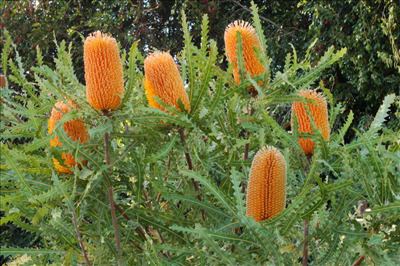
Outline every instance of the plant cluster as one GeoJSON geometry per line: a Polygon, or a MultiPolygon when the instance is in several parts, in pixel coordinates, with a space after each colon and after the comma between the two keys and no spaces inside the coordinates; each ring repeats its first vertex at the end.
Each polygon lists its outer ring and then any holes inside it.
{"type": "Polygon", "coordinates": [[[253,23],[235,22],[227,27],[225,36],[226,54],[230,64],[226,70],[219,66],[220,57],[215,41],[208,39],[209,25],[207,15],[202,18],[200,44],[193,43],[186,17],[182,12],[183,50],[174,56],[166,52],[156,51],[144,57],[139,51],[136,41],[126,53],[111,36],[96,32],[86,38],[84,48],[85,86],[77,79],[71,54],[72,44],[58,43],[53,68],[44,63],[40,47],[36,52],[36,65],[29,69],[35,81],[29,81],[20,56],[7,33],[2,52],[2,68],[7,80],[5,88],[1,89],[1,166],[0,170],[1,184],[0,210],[4,213],[0,225],[11,223],[37,237],[34,247],[28,248],[5,246],[1,248],[1,255],[10,256],[27,264],[103,265],[118,264],[185,265],[292,264],[339,265],[365,262],[386,265],[395,265],[398,261],[400,230],[398,226],[400,154],[399,132],[384,127],[390,106],[399,103],[399,97],[394,94],[387,95],[367,131],[354,129],[356,137],[347,144],[343,138],[352,127],[353,115],[351,111],[343,124],[337,123],[337,117],[344,109],[318,79],[334,64],[344,56],[346,48],[337,50],[331,46],[318,60],[311,57],[314,41],[300,60],[295,49],[288,53],[282,71],[271,72],[271,62],[256,5],[252,4],[253,23]],[[283,107],[291,107],[279,120],[283,107]],[[15,54],[15,59],[9,56],[11,49],[15,54]]]}

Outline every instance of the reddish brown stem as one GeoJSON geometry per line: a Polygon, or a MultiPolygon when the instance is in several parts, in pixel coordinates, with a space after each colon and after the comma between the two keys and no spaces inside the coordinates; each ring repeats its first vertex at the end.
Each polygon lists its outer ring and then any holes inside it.
{"type": "Polygon", "coordinates": [[[124,210],[118,205],[115,203],[114,204],[116,209],[126,220],[130,220],[129,216],[128,216],[124,210]]]}
{"type": "MultiPolygon", "coordinates": [[[[179,128],[178,131],[180,136],[181,142],[184,148],[185,157],[187,162],[187,165],[189,170],[193,170],[193,165],[191,157],[189,152],[187,148],[186,141],[186,137],[183,128],[179,128]]],[[[202,198],[200,192],[200,186],[198,182],[196,180],[192,179],[192,183],[194,188],[197,193],[197,197],[201,202],[202,198]]],[[[202,219],[205,220],[205,214],[204,210],[201,210],[202,219]]]]}
{"type": "MultiPolygon", "coordinates": [[[[246,143],[244,149],[243,160],[246,161],[249,159],[249,155],[250,143],[246,143]]],[[[242,192],[243,193],[247,192],[246,191],[246,182],[241,182],[242,192]]],[[[254,109],[249,106],[248,108],[248,112],[251,117],[254,113],[254,109]]],[[[245,138],[249,139],[250,138],[250,134],[247,130],[245,133],[245,138]]]]}
{"type": "Polygon", "coordinates": [[[361,264],[362,262],[363,260],[364,262],[365,256],[363,255],[359,257],[352,265],[353,266],[357,266],[361,264]]]}
{"type": "Polygon", "coordinates": [[[76,236],[78,240],[80,248],[82,252],[82,254],[87,265],[90,266],[92,265],[88,257],[83,241],[80,233],[79,228],[77,221],[76,214],[74,209],[72,209],[72,219],[73,225],[75,229],[76,236]]]}
{"type": "Polygon", "coordinates": [[[188,168],[189,170],[193,170],[193,165],[192,160],[190,154],[187,149],[186,144],[186,138],[183,127],[178,129],[178,130],[182,144],[184,148],[185,157],[187,162],[188,168]]]}
{"type": "MultiPolygon", "coordinates": [[[[189,152],[187,148],[186,141],[186,137],[183,128],[179,128],[179,130],[178,131],[180,136],[181,142],[184,148],[184,152],[187,163],[188,168],[189,170],[193,170],[193,165],[191,157],[189,152]]],[[[192,181],[195,191],[198,192],[200,190],[198,182],[192,179],[192,181]]]]}
{"type": "MultiPolygon", "coordinates": [[[[110,206],[112,222],[114,230],[114,236],[116,249],[118,257],[118,261],[120,261],[121,253],[122,255],[121,248],[120,236],[118,220],[116,214],[116,208],[114,200],[113,191],[113,189],[110,177],[105,177],[107,178],[108,188],[108,193],[107,193],[110,206]]],[[[111,165],[110,152],[110,136],[108,132],[107,131],[104,135],[104,155],[106,165],[109,166],[111,165]]],[[[111,173],[111,169],[108,169],[107,173],[111,173]]]]}

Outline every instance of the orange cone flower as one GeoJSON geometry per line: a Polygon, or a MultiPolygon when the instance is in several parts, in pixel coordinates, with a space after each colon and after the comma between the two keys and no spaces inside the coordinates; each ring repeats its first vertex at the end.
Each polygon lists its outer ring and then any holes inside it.
{"type": "Polygon", "coordinates": [[[178,102],[180,100],[187,111],[190,111],[190,105],[187,93],[184,88],[184,85],[177,66],[172,57],[168,52],[159,52],[157,51],[147,56],[144,62],[144,69],[145,73],[144,82],[145,93],[150,106],[162,110],[164,109],[158,103],[154,97],[155,96],[159,97],[163,102],[171,106],[175,106],[176,108],[180,109],[178,102]]]}
{"type": "MultiPolygon", "coordinates": [[[[63,126],[65,133],[74,141],[79,141],[80,143],[84,143],[88,141],[89,137],[88,133],[84,124],[82,120],[78,119],[76,119],[69,121],[65,122],[63,126]]],[[[67,105],[61,101],[56,103],[51,112],[51,115],[48,122],[48,133],[53,134],[57,122],[61,119],[63,115],[69,112],[77,106],[70,100],[67,105]]],[[[62,152],[61,157],[64,163],[60,163],[56,158],[53,158],[54,167],[58,172],[63,173],[72,173],[71,168],[75,166],[76,164],[74,157],[69,153],[62,152]]],[[[57,135],[50,142],[50,147],[61,147],[62,145],[57,135]]]]}
{"type": "Polygon", "coordinates": [[[258,151],[253,160],[251,168],[247,191],[246,208],[246,215],[253,218],[257,221],[262,221],[273,217],[280,213],[285,208],[286,202],[286,163],[282,154],[275,147],[267,147],[258,151]]]}
{"type": "Polygon", "coordinates": [[[101,111],[117,109],[121,103],[121,99],[124,93],[123,69],[116,40],[109,36],[98,31],[87,37],[84,43],[84,62],[86,86],[86,94],[89,104],[94,108],[101,111]]]}
{"type": "MultiPolygon", "coordinates": [[[[298,127],[298,133],[308,133],[312,134],[312,125],[306,110],[306,105],[308,108],[311,116],[316,128],[321,132],[322,136],[325,140],[329,140],[330,134],[330,128],[328,116],[328,112],[327,103],[323,95],[319,93],[314,90],[303,90],[298,93],[302,97],[309,100],[313,100],[313,102],[303,103],[305,102],[293,102],[292,107],[292,117],[291,121],[292,127],[293,130],[294,115],[297,119],[298,127]]],[[[313,154],[314,146],[314,142],[309,138],[299,138],[298,142],[307,156],[313,154]]]]}
{"type": "Polygon", "coordinates": [[[244,66],[246,70],[252,77],[260,75],[265,72],[265,68],[259,60],[256,54],[255,49],[261,49],[260,41],[258,37],[254,28],[247,22],[238,20],[228,25],[225,31],[224,37],[226,53],[228,60],[233,66],[233,73],[235,81],[238,85],[240,82],[240,78],[238,62],[237,47],[237,35],[238,31],[241,35],[242,43],[242,51],[244,62],[244,66]]]}

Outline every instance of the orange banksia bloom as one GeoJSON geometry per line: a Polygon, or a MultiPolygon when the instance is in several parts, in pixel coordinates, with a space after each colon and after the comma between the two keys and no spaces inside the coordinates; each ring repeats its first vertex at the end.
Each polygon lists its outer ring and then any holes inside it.
{"type": "MultiPolygon", "coordinates": [[[[68,121],[63,124],[64,132],[74,141],[78,141],[83,144],[88,141],[89,135],[83,121],[79,119],[73,119],[75,120],[68,121]]],[[[63,101],[58,101],[55,105],[52,110],[48,123],[48,133],[53,134],[55,128],[57,123],[62,117],[65,114],[69,112],[73,109],[78,107],[70,100],[66,105],[63,101]]],[[[74,157],[69,153],[62,152],[61,157],[63,161],[61,164],[56,158],[53,158],[54,167],[58,172],[63,173],[72,173],[71,168],[75,166],[76,164],[74,157]]],[[[62,145],[57,135],[54,138],[50,140],[50,147],[61,147],[62,145]]]]}
{"type": "MultiPolygon", "coordinates": [[[[306,105],[308,109],[316,128],[320,131],[324,140],[329,140],[330,134],[330,128],[328,116],[328,111],[327,104],[326,100],[323,95],[319,93],[314,90],[301,90],[298,94],[308,100],[314,100],[311,102],[306,103],[302,102],[292,102],[292,114],[291,125],[293,130],[294,124],[294,115],[297,119],[298,127],[297,129],[299,133],[308,133],[312,134],[312,124],[307,112],[306,105]]],[[[314,142],[309,138],[299,138],[298,142],[307,156],[313,154],[314,146],[314,142]]]]}
{"type": "Polygon", "coordinates": [[[247,191],[246,206],[246,215],[253,218],[257,221],[262,221],[273,217],[280,213],[285,208],[286,202],[286,161],[282,154],[275,147],[267,147],[258,151],[253,160],[251,168],[247,191]]]}
{"type": "Polygon", "coordinates": [[[265,72],[265,68],[258,58],[255,49],[261,49],[260,41],[257,35],[255,30],[250,23],[243,21],[238,20],[228,25],[225,31],[224,37],[226,53],[228,61],[232,64],[233,68],[233,73],[235,81],[238,85],[240,82],[240,78],[238,62],[237,47],[237,32],[241,33],[242,45],[242,51],[244,62],[244,66],[246,70],[252,77],[260,75],[265,72]]]}
{"type": "Polygon", "coordinates": [[[168,52],[162,52],[156,51],[145,58],[144,63],[144,69],[145,73],[144,82],[144,86],[147,99],[150,106],[162,110],[164,109],[158,103],[154,97],[155,96],[159,97],[163,102],[171,106],[174,106],[179,109],[178,99],[181,101],[187,111],[190,111],[190,104],[187,93],[184,88],[184,85],[177,66],[172,57],[168,52]]]}
{"type": "Polygon", "coordinates": [[[124,93],[124,87],[122,63],[119,55],[119,51],[116,40],[110,36],[97,31],[86,38],[84,45],[84,63],[86,86],[86,93],[87,99],[90,105],[97,110],[105,111],[106,110],[114,110],[118,108],[121,103],[121,100],[124,93]]]}

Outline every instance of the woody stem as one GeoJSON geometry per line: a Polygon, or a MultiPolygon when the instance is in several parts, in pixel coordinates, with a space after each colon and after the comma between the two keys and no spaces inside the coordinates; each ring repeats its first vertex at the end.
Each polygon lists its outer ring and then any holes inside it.
{"type": "MultiPolygon", "coordinates": [[[[120,235],[119,228],[118,220],[116,214],[116,208],[114,200],[113,191],[113,189],[110,176],[107,176],[106,178],[108,185],[108,189],[107,193],[110,206],[112,222],[114,230],[114,234],[115,244],[118,258],[118,262],[122,254],[121,249],[120,235]]],[[[109,166],[111,165],[110,152],[110,135],[107,131],[104,135],[104,156],[106,165],[109,166]]],[[[111,175],[111,169],[109,169],[107,174],[111,175]]]]}
{"type": "MultiPolygon", "coordinates": [[[[185,157],[187,162],[187,165],[189,170],[193,170],[193,165],[191,157],[188,149],[186,143],[186,138],[183,127],[178,129],[182,145],[184,148],[185,157]]],[[[197,193],[197,197],[201,202],[202,198],[200,192],[200,187],[198,182],[193,179],[192,178],[192,183],[194,188],[197,193]]],[[[205,219],[205,214],[204,210],[201,210],[202,218],[204,221],[205,219]]]]}
{"type": "MultiPolygon", "coordinates": [[[[183,127],[178,129],[178,130],[183,148],[184,146],[184,151],[185,157],[187,164],[189,170],[193,170],[193,165],[190,153],[189,152],[186,145],[186,138],[183,127]]],[[[195,180],[191,180],[193,181],[193,185],[197,193],[198,191],[199,193],[199,184],[195,180]]]]}
{"type": "Polygon", "coordinates": [[[72,206],[72,219],[73,225],[75,229],[76,236],[78,240],[80,248],[81,248],[82,254],[87,265],[90,266],[92,265],[89,259],[83,242],[79,229],[77,221],[75,209],[72,206]]]}
{"type": "Polygon", "coordinates": [[[359,257],[352,265],[352,266],[356,266],[360,265],[365,258],[366,257],[362,255],[362,256],[359,257]]]}

